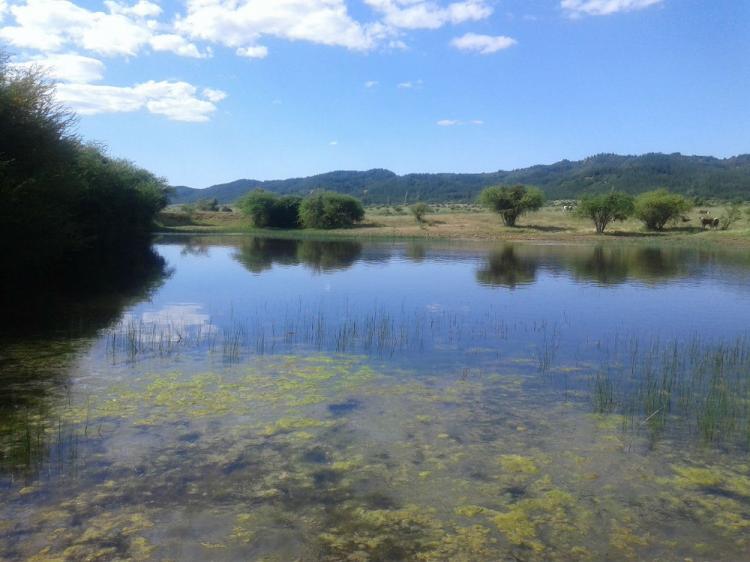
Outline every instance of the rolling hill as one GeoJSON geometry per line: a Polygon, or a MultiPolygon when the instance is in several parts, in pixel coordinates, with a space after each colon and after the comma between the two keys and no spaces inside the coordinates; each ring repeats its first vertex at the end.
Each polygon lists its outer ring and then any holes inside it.
{"type": "Polygon", "coordinates": [[[521,183],[540,187],[549,199],[565,199],[615,189],[635,194],[660,187],[695,197],[750,200],[750,154],[721,159],[714,157],[652,153],[638,156],[601,154],[578,161],[563,160],[549,165],[538,165],[522,169],[484,173],[431,173],[398,175],[388,170],[376,169],[365,171],[336,171],[308,177],[265,181],[242,179],[201,189],[176,186],[171,203],[189,203],[208,198],[215,198],[221,203],[232,203],[252,189],[262,189],[281,194],[305,195],[316,189],[328,189],[361,197],[367,204],[379,203],[403,204],[419,200],[431,202],[472,202],[481,190],[489,185],[521,183]]]}

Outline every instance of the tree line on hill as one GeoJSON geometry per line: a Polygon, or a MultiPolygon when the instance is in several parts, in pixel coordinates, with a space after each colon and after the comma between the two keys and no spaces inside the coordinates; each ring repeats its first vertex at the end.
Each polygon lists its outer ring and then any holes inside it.
{"type": "Polygon", "coordinates": [[[724,200],[750,200],[750,154],[721,159],[712,157],[652,153],[638,156],[625,156],[613,154],[601,154],[579,161],[564,160],[550,165],[539,165],[517,170],[470,174],[466,173],[410,174],[400,176],[388,170],[376,169],[365,171],[339,171],[302,178],[264,181],[244,179],[203,189],[176,187],[171,203],[188,203],[207,198],[216,198],[221,204],[232,203],[250,191],[260,189],[282,195],[304,196],[315,190],[326,189],[358,197],[366,204],[410,204],[418,201],[433,202],[473,202],[484,188],[495,185],[532,185],[542,190],[549,200],[574,198],[620,190],[633,196],[651,190],[658,186],[692,198],[708,198],[724,200]]]}
{"type": "Polygon", "coordinates": [[[53,85],[42,72],[35,68],[20,69],[9,64],[7,58],[0,54],[0,244],[3,259],[0,271],[3,286],[23,284],[35,279],[41,284],[50,284],[48,274],[80,272],[105,261],[130,260],[133,249],[147,251],[155,216],[167,205],[169,189],[165,180],[124,160],[110,157],[101,145],[83,142],[75,132],[76,116],[55,101],[53,85]]]}

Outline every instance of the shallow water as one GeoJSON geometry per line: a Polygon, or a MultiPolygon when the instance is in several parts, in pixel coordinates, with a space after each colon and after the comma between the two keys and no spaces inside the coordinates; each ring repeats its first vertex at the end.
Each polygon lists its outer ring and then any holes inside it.
{"type": "Polygon", "coordinates": [[[750,556],[750,256],[729,251],[651,246],[480,245],[301,241],[228,237],[164,237],[154,247],[167,263],[156,280],[52,308],[43,320],[6,326],[0,358],[0,558],[12,560],[687,560],[747,560],[750,556]]]}

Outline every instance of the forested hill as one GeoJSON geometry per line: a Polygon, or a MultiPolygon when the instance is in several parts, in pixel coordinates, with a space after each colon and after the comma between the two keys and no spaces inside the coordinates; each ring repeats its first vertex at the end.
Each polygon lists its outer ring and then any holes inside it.
{"type": "Polygon", "coordinates": [[[465,173],[409,174],[400,176],[387,170],[377,169],[366,171],[338,171],[303,178],[263,181],[242,179],[201,189],[180,186],[175,188],[172,203],[188,203],[207,198],[217,198],[220,203],[231,203],[251,190],[259,188],[277,193],[304,195],[315,189],[323,188],[354,195],[363,199],[367,203],[401,203],[419,200],[434,202],[445,201],[473,201],[484,186],[501,184],[526,184],[540,187],[549,199],[575,198],[587,193],[603,192],[613,189],[635,194],[659,187],[664,187],[683,194],[709,198],[750,200],[750,154],[723,159],[711,157],[653,153],[637,156],[623,156],[611,154],[596,155],[580,161],[565,160],[549,165],[539,165],[517,170],[486,173],[465,173]]]}

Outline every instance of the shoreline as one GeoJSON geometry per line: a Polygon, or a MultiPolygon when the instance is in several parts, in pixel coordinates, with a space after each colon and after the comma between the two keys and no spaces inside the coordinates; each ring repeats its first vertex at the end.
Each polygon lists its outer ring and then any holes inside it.
{"type": "Polygon", "coordinates": [[[154,235],[249,235],[265,237],[304,239],[325,239],[335,238],[361,240],[488,242],[523,242],[573,244],[609,243],[620,244],[667,244],[707,246],[720,245],[735,248],[750,248],[750,225],[740,224],[738,228],[724,231],[703,229],[692,226],[677,227],[660,232],[647,232],[635,221],[614,224],[605,234],[598,234],[583,219],[544,212],[527,215],[518,227],[504,227],[497,216],[489,213],[449,213],[432,215],[420,226],[411,216],[367,216],[361,224],[350,228],[326,230],[308,229],[259,229],[251,227],[240,214],[205,213],[196,224],[159,225],[154,235]]]}

